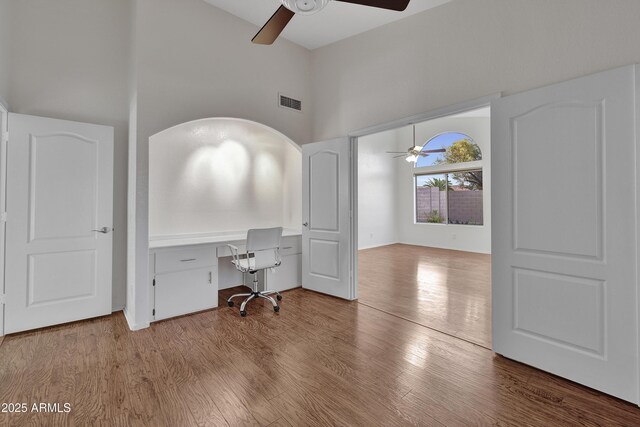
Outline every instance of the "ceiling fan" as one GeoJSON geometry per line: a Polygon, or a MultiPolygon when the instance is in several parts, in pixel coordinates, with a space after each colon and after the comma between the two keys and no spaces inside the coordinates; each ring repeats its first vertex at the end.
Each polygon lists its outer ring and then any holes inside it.
{"type": "MultiPolygon", "coordinates": [[[[303,15],[311,15],[323,9],[331,0],[279,0],[282,4],[267,22],[253,38],[252,43],[259,44],[269,45],[273,43],[296,13],[303,15]]],[[[335,0],[343,2],[397,11],[404,11],[408,5],[410,0],[335,0]]]]}
{"type": "Polygon", "coordinates": [[[415,125],[413,125],[413,137],[414,145],[408,148],[407,152],[398,152],[388,151],[385,153],[392,154],[398,154],[392,157],[395,158],[405,157],[406,162],[411,162],[415,163],[419,157],[426,157],[434,153],[441,153],[446,152],[446,149],[442,148],[441,149],[423,150],[423,146],[416,145],[415,129],[415,125]]]}

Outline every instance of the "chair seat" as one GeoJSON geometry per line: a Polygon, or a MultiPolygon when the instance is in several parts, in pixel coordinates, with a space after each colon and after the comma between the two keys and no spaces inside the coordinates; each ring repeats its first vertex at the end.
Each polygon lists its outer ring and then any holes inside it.
{"type": "Polygon", "coordinates": [[[250,265],[248,259],[244,258],[237,260],[231,260],[238,270],[248,272],[252,272],[260,270],[277,267],[281,265],[281,262],[279,261],[264,267],[258,268],[256,270],[255,265],[250,265]]]}

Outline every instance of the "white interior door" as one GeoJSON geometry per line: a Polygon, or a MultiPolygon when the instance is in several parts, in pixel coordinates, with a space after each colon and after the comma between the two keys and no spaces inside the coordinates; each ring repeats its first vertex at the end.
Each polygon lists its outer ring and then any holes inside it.
{"type": "Polygon", "coordinates": [[[636,172],[634,87],[635,69],[630,66],[495,100],[492,105],[493,211],[493,346],[497,353],[633,402],[638,402],[638,350],[636,222],[636,172]]]}
{"type": "Polygon", "coordinates": [[[5,333],[10,333],[103,315],[111,313],[112,269],[113,140],[113,128],[102,126],[15,114],[9,114],[9,130],[7,180],[6,293],[5,333]]]}
{"type": "Polygon", "coordinates": [[[355,299],[355,289],[353,281],[351,257],[351,234],[350,201],[351,194],[350,153],[350,144],[348,138],[334,140],[303,145],[303,204],[302,253],[302,284],[303,288],[347,299],[355,299]]]}

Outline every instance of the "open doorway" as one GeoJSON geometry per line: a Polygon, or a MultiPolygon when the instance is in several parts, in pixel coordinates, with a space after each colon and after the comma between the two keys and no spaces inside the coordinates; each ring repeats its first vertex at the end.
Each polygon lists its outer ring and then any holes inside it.
{"type": "Polygon", "coordinates": [[[491,281],[490,106],[418,122],[358,138],[358,302],[491,349],[491,281]]]}

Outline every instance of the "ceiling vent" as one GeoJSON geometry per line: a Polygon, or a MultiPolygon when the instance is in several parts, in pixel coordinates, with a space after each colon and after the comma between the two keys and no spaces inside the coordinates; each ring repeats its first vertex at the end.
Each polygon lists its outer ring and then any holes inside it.
{"type": "Polygon", "coordinates": [[[278,94],[279,98],[279,105],[280,107],[294,110],[300,112],[302,111],[302,101],[292,98],[282,94],[278,94]]]}

